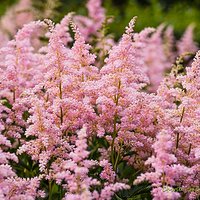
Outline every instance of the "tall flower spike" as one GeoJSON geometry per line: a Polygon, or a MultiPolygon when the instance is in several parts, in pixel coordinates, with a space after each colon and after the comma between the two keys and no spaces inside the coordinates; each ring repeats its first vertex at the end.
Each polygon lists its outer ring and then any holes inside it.
{"type": "MultiPolygon", "coordinates": [[[[198,52],[193,62],[191,67],[187,67],[184,70],[184,66],[181,60],[177,64],[169,76],[165,78],[158,90],[158,95],[163,98],[163,104],[164,120],[163,126],[171,129],[172,142],[174,140],[174,153],[177,158],[178,164],[170,167],[171,172],[176,170],[174,177],[174,184],[181,182],[182,188],[189,188],[191,183],[195,188],[199,183],[199,160],[198,156],[195,156],[197,151],[200,144],[199,135],[199,127],[198,123],[199,119],[199,111],[200,109],[198,104],[200,95],[199,92],[199,72],[200,74],[199,65],[199,52],[198,52]],[[174,70],[179,66],[178,70],[182,68],[184,73],[178,73],[174,70]]],[[[192,193],[188,189],[183,191],[188,199],[192,199],[192,196],[198,196],[197,192],[192,193]]]]}
{"type": "Polygon", "coordinates": [[[91,38],[88,36],[94,35],[98,35],[98,30],[101,28],[102,24],[106,17],[105,16],[105,12],[104,8],[101,7],[102,0],[88,0],[87,6],[88,12],[88,17],[84,16],[75,16],[74,19],[76,23],[80,29],[80,31],[83,35],[86,41],[87,41],[91,38]]]}
{"type": "MultiPolygon", "coordinates": [[[[58,37],[63,43],[64,45],[68,45],[69,42],[72,42],[72,39],[69,32],[69,25],[72,19],[72,17],[74,13],[72,12],[68,14],[61,20],[61,22],[55,25],[52,22],[49,24],[50,30],[54,36],[54,37],[58,37]]],[[[48,22],[47,19],[46,21],[48,22]]]]}
{"type": "Polygon", "coordinates": [[[48,19],[45,19],[43,20],[45,24],[46,23],[48,27],[50,32],[54,32],[53,31],[55,27],[55,24],[52,20],[48,19]]]}
{"type": "MultiPolygon", "coordinates": [[[[82,69],[84,72],[82,72],[86,75],[85,73],[87,68],[92,68],[89,66],[95,62],[96,55],[90,53],[89,51],[91,47],[89,44],[86,44],[85,40],[78,27],[72,22],[71,21],[71,26],[73,31],[75,34],[74,39],[75,37],[75,41],[74,44],[72,48],[72,52],[73,56],[75,62],[79,62],[79,64],[78,64],[82,69]],[[84,68],[85,68],[86,68],[85,71],[84,68]]],[[[94,68],[90,70],[88,69],[88,72],[92,70],[93,71],[95,70],[96,72],[95,68],[94,68]]],[[[92,76],[92,73],[91,74],[92,76]]]]}
{"type": "Polygon", "coordinates": [[[87,4],[86,6],[88,10],[88,14],[91,19],[95,21],[93,22],[99,23],[100,27],[101,25],[101,24],[105,18],[105,12],[104,8],[101,7],[102,1],[103,0],[88,0],[87,4]]]}
{"type": "MultiPolygon", "coordinates": [[[[157,138],[157,140],[153,145],[154,150],[156,154],[156,155],[149,158],[146,162],[146,164],[151,164],[152,166],[155,170],[155,172],[148,172],[139,176],[135,181],[135,184],[144,180],[147,180],[153,183],[153,187],[154,187],[152,191],[153,199],[156,200],[161,199],[168,200],[166,199],[175,200],[177,199],[181,196],[178,192],[174,192],[164,191],[164,186],[168,186],[173,187],[174,185],[174,178],[175,178],[174,174],[177,173],[176,168],[174,168],[172,164],[177,162],[177,158],[171,153],[173,145],[172,139],[169,132],[164,130],[158,134],[156,138],[157,138]]],[[[187,169],[183,168],[186,171],[182,173],[187,173],[187,169]]]]}
{"type": "Polygon", "coordinates": [[[89,174],[89,169],[93,167],[96,163],[92,160],[88,160],[89,153],[87,149],[87,132],[86,134],[87,129],[86,126],[82,126],[84,127],[77,133],[77,139],[75,143],[75,147],[72,150],[69,155],[69,159],[67,160],[63,160],[61,164],[61,168],[60,170],[55,176],[58,182],[59,182],[61,178],[66,183],[65,186],[68,192],[66,194],[64,199],[68,200],[69,199],[92,199],[93,195],[91,191],[90,190],[92,186],[99,185],[100,183],[95,178],[89,177],[88,172],[89,174]]]}
{"type": "Polygon", "coordinates": [[[78,50],[80,54],[79,57],[79,61],[81,61],[83,67],[84,66],[89,65],[93,63],[94,63],[95,56],[91,54],[89,54],[89,50],[91,47],[90,45],[85,43],[85,40],[78,27],[73,23],[71,23],[72,28],[75,34],[74,39],[75,37],[75,42],[72,48],[72,52],[73,50],[78,52],[78,50]]]}
{"type": "Polygon", "coordinates": [[[128,27],[126,27],[126,30],[121,39],[119,43],[120,44],[115,45],[109,52],[109,56],[105,59],[106,65],[101,69],[101,73],[106,74],[110,73],[114,75],[117,72],[123,76],[123,81],[127,81],[128,84],[132,84],[133,87],[138,89],[143,87],[149,82],[144,65],[138,65],[137,59],[139,59],[137,56],[137,50],[135,46],[134,36],[133,31],[133,26],[135,23],[136,17],[134,17],[130,22],[128,27]]]}
{"type": "Polygon", "coordinates": [[[148,41],[148,43],[146,46],[146,55],[144,59],[145,61],[145,63],[148,69],[148,74],[150,81],[150,86],[148,90],[151,92],[156,92],[157,89],[160,83],[163,79],[165,72],[165,70],[169,69],[171,67],[171,63],[168,60],[166,55],[165,55],[163,43],[162,35],[164,27],[164,24],[161,24],[151,36],[148,41]]]}
{"type": "Polygon", "coordinates": [[[164,51],[166,56],[170,61],[172,63],[174,62],[176,57],[176,53],[174,49],[175,49],[175,43],[174,30],[172,26],[167,26],[166,31],[165,29],[163,38],[164,42],[164,51]]]}
{"type": "Polygon", "coordinates": [[[193,37],[194,25],[189,25],[191,26],[188,26],[184,33],[182,37],[177,43],[178,54],[179,56],[183,54],[188,52],[192,53],[196,53],[196,52],[198,49],[197,44],[193,41],[193,37]]]}
{"type": "Polygon", "coordinates": [[[60,76],[61,70],[62,72],[65,67],[65,63],[69,58],[68,53],[69,55],[69,52],[68,43],[72,41],[72,39],[69,33],[69,24],[71,20],[72,14],[72,13],[67,14],[60,23],[55,25],[51,20],[45,19],[45,23],[47,24],[49,28],[49,32],[47,33],[47,37],[49,37],[49,43],[47,48],[45,49],[47,53],[46,53],[45,57],[44,62],[45,67],[50,71],[46,74],[48,78],[52,78],[54,76],[60,76]]]}
{"type": "Polygon", "coordinates": [[[38,84],[40,80],[41,76],[41,72],[43,72],[43,67],[42,63],[44,55],[39,54],[34,47],[32,39],[35,35],[37,35],[39,30],[43,28],[46,25],[40,21],[36,21],[26,25],[20,30],[19,30],[14,39],[11,41],[3,48],[0,50],[4,53],[3,58],[1,63],[4,69],[1,83],[4,88],[7,92],[7,96],[3,96],[9,98],[10,101],[15,101],[21,94],[25,89],[31,88],[38,84]],[[12,100],[8,95],[12,95],[13,96],[12,100]]]}
{"type": "Polygon", "coordinates": [[[135,25],[137,17],[136,15],[135,17],[133,17],[129,23],[129,26],[126,27],[126,29],[125,33],[129,35],[133,34],[134,30],[133,29],[135,25]]]}

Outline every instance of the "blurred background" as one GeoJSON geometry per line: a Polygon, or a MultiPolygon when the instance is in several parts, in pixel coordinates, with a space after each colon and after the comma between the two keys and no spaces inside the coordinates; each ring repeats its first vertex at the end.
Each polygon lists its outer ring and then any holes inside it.
{"type": "MultiPolygon", "coordinates": [[[[166,25],[171,25],[174,27],[175,35],[178,39],[180,37],[188,25],[192,23],[195,25],[194,38],[197,42],[200,42],[200,2],[199,0],[134,0],[104,0],[103,5],[106,9],[106,14],[114,17],[114,22],[112,23],[109,31],[115,34],[116,39],[120,37],[125,27],[133,16],[138,16],[136,27],[136,31],[139,31],[145,27],[156,27],[162,23],[166,23],[166,25]]],[[[49,13],[48,17],[53,19],[54,21],[58,21],[67,13],[73,11],[77,13],[77,14],[86,15],[87,11],[85,5],[87,1],[85,0],[53,0],[56,5],[53,12],[49,13]]],[[[0,0],[0,16],[4,15],[8,9],[18,2],[17,0],[0,0]]],[[[34,9],[42,12],[46,6],[52,6],[47,4],[49,0],[33,0],[33,5],[34,9]]]]}

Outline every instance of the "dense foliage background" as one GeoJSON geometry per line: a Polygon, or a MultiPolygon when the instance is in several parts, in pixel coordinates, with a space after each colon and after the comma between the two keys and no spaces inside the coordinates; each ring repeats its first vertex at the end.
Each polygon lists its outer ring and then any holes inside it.
{"type": "MultiPolygon", "coordinates": [[[[113,16],[116,22],[112,24],[111,23],[110,32],[115,33],[117,39],[120,37],[124,29],[124,28],[133,16],[138,16],[138,22],[136,26],[136,31],[139,31],[148,26],[156,27],[162,23],[173,25],[175,32],[176,36],[179,38],[185,29],[189,24],[194,23],[195,25],[195,40],[200,42],[200,15],[199,11],[200,7],[200,1],[198,0],[141,0],[104,0],[102,5],[106,8],[107,14],[113,16]]],[[[54,15],[54,20],[58,21],[67,13],[71,11],[75,11],[76,13],[84,15],[87,12],[85,6],[86,0],[60,0],[57,8],[57,12],[56,19],[54,15]]],[[[9,6],[17,2],[17,0],[2,0],[0,6],[0,16],[4,13],[9,6]]],[[[42,1],[38,0],[34,0],[34,3],[37,8],[42,9],[42,4],[44,4],[47,0],[42,1]]]]}

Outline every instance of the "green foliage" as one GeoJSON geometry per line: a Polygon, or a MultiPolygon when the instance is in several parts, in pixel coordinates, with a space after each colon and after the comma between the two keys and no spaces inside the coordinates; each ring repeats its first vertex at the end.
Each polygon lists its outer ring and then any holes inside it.
{"type": "MultiPolygon", "coordinates": [[[[189,24],[194,23],[196,27],[195,32],[195,40],[200,41],[200,20],[199,22],[200,15],[199,11],[200,5],[199,1],[192,1],[193,3],[186,1],[182,1],[178,0],[174,1],[150,0],[146,0],[141,1],[137,0],[123,0],[125,1],[104,0],[103,5],[106,10],[106,14],[114,17],[114,23],[111,24],[109,32],[114,33],[116,38],[119,38],[123,32],[124,28],[128,23],[133,16],[138,16],[138,22],[136,25],[136,31],[140,31],[145,27],[156,27],[162,23],[173,25],[175,30],[176,37],[180,37],[183,33],[186,28],[189,24]]],[[[67,0],[61,0],[62,6],[59,8],[60,18],[68,12],[73,11],[84,16],[87,12],[85,6],[86,0],[82,1],[78,0],[71,1],[67,0]]]]}
{"type": "MultiPolygon", "coordinates": [[[[42,199],[43,200],[61,200],[64,196],[64,192],[63,188],[59,185],[54,182],[56,181],[51,181],[43,180],[41,183],[41,188],[45,191],[47,195],[46,198],[42,198],[42,199]]],[[[41,198],[37,198],[37,200],[40,200],[41,198]]]]}
{"type": "MultiPolygon", "coordinates": [[[[128,190],[126,190],[120,191],[115,194],[112,199],[115,200],[139,200],[143,199],[144,200],[148,200],[152,199],[150,192],[151,190],[151,186],[148,182],[144,182],[141,184],[137,185],[133,185],[133,182],[136,178],[141,172],[140,170],[136,170],[125,161],[121,159],[120,158],[116,164],[116,169],[114,169],[117,174],[118,178],[121,180],[125,180],[125,179],[129,181],[128,184],[132,187],[128,190]]],[[[108,149],[109,145],[107,141],[103,138],[93,137],[91,141],[89,143],[89,148],[90,154],[89,158],[93,160],[98,160],[99,156],[100,156],[99,149],[99,148],[103,148],[108,149]]],[[[89,173],[90,176],[96,178],[100,181],[102,182],[102,179],[98,178],[99,177],[102,170],[102,168],[100,167],[96,167],[92,169],[91,169],[89,173]]],[[[99,190],[98,189],[97,186],[95,189],[99,190]]]]}
{"type": "Polygon", "coordinates": [[[4,14],[6,12],[6,8],[7,9],[12,5],[18,1],[16,0],[1,0],[0,3],[0,16],[4,14]]]}
{"type": "Polygon", "coordinates": [[[27,121],[30,115],[31,114],[27,111],[26,110],[23,114],[23,116],[22,116],[25,121],[27,121]]]}
{"type": "MultiPolygon", "coordinates": [[[[194,23],[196,27],[195,32],[195,40],[200,42],[200,20],[199,22],[200,14],[199,10],[200,6],[200,2],[197,0],[193,0],[189,1],[185,0],[178,0],[174,1],[170,0],[165,1],[163,0],[126,0],[122,1],[116,0],[103,0],[103,6],[105,7],[107,15],[113,16],[115,22],[111,24],[109,32],[114,33],[117,40],[121,35],[125,27],[133,16],[138,16],[138,22],[136,25],[136,31],[140,31],[145,27],[157,27],[159,24],[164,23],[169,24],[174,26],[176,37],[180,37],[185,29],[189,24],[194,23]]],[[[69,12],[73,11],[81,15],[87,15],[87,10],[85,6],[87,1],[85,0],[55,0],[55,8],[51,7],[56,10],[55,15],[49,16],[49,17],[54,19],[55,22],[59,21],[61,18],[69,12]]],[[[53,5],[47,3],[52,1],[50,0],[41,1],[39,0],[34,0],[33,3],[34,6],[42,11],[49,5],[50,7],[53,5]]],[[[0,15],[2,15],[9,6],[18,1],[16,0],[6,0],[1,2],[0,7],[0,15]]]]}
{"type": "Polygon", "coordinates": [[[196,27],[195,34],[195,39],[200,41],[200,24],[199,19],[200,15],[199,11],[199,7],[194,4],[189,3],[181,1],[176,1],[172,4],[166,9],[165,4],[163,4],[158,0],[150,0],[148,4],[140,4],[135,0],[128,0],[126,6],[122,8],[124,9],[123,13],[120,8],[116,6],[113,8],[111,1],[105,1],[111,3],[106,3],[107,10],[109,15],[114,15],[116,19],[115,18],[115,22],[111,26],[111,30],[117,34],[117,38],[119,38],[123,31],[123,29],[133,16],[138,16],[138,22],[136,25],[136,31],[140,31],[145,27],[156,27],[162,23],[173,25],[175,31],[176,37],[180,37],[186,28],[189,24],[194,23],[196,27]]]}
{"type": "Polygon", "coordinates": [[[5,98],[1,98],[0,101],[1,104],[10,109],[12,109],[12,105],[10,104],[9,100],[5,98]]]}
{"type": "Polygon", "coordinates": [[[121,191],[120,191],[116,194],[115,195],[113,198],[113,200],[142,200],[140,199],[145,200],[151,200],[152,198],[152,197],[150,193],[151,187],[149,184],[150,183],[143,183],[139,185],[135,185],[131,187],[131,189],[124,191],[125,190],[121,191]]]}
{"type": "Polygon", "coordinates": [[[24,178],[29,178],[37,176],[39,173],[39,164],[31,159],[31,157],[26,154],[21,154],[23,155],[18,155],[18,157],[19,163],[16,163],[12,161],[11,163],[13,168],[18,176],[24,178]]]}

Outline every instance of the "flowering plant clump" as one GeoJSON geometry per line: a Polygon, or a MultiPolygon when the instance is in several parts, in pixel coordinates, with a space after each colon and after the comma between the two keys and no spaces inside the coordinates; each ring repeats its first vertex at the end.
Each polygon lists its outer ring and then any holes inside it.
{"type": "Polygon", "coordinates": [[[28,23],[14,35],[12,40],[2,44],[0,62],[0,199],[23,200],[44,199],[55,200],[106,200],[145,199],[164,200],[187,199],[194,200],[199,198],[200,194],[200,102],[200,52],[192,59],[198,47],[192,39],[192,25],[188,28],[179,42],[174,39],[172,27],[161,25],[156,29],[152,28],[146,28],[138,33],[134,33],[135,17],[131,20],[119,42],[114,41],[112,35],[106,33],[106,27],[111,22],[106,16],[100,0],[89,0],[87,5],[88,11],[88,17],[69,13],[57,24],[48,19],[28,23]]]}

